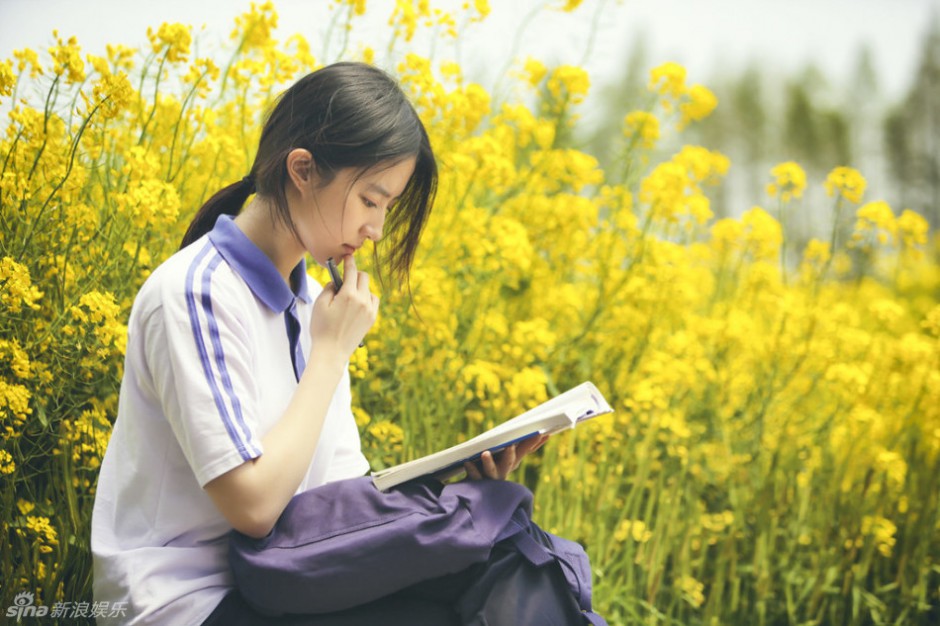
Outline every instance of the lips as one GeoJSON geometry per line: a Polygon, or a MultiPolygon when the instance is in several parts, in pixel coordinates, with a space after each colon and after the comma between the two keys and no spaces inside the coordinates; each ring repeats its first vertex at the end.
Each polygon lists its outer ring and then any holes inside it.
{"type": "Polygon", "coordinates": [[[346,253],[349,254],[353,254],[358,250],[358,246],[352,246],[348,244],[343,244],[343,248],[346,253]]]}

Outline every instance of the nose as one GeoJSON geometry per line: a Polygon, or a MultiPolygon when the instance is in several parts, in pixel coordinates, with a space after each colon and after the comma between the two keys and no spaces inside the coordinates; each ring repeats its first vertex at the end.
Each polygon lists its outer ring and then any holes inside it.
{"type": "Polygon", "coordinates": [[[366,222],[363,227],[363,233],[366,238],[376,243],[382,238],[384,231],[385,211],[381,211],[378,217],[366,222]]]}

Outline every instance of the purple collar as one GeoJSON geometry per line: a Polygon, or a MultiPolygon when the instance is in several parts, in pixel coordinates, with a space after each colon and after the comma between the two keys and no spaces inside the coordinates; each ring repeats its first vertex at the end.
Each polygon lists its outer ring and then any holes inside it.
{"type": "Polygon", "coordinates": [[[302,259],[290,274],[291,284],[299,285],[296,294],[285,282],[272,261],[235,225],[231,215],[220,215],[208,237],[224,259],[245,281],[255,296],[259,299],[271,310],[278,313],[286,311],[297,298],[308,304],[312,301],[308,290],[305,259],[302,259]]]}

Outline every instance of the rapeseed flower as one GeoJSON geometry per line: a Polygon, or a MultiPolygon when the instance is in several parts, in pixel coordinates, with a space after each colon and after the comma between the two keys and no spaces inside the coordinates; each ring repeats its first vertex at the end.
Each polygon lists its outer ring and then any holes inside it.
{"type": "Polygon", "coordinates": [[[895,523],[888,519],[881,516],[871,516],[867,515],[862,518],[862,523],[861,532],[863,536],[871,536],[879,553],[885,557],[890,557],[893,549],[897,541],[895,536],[897,532],[897,527],[895,523]]]}
{"type": "MultiPolygon", "coordinates": [[[[230,34],[230,39],[240,42],[241,51],[262,50],[272,47],[273,41],[273,32],[278,26],[278,15],[272,2],[269,1],[259,5],[251,1],[249,11],[236,17],[236,26],[230,34]]],[[[173,43],[177,45],[183,41],[176,39],[173,43]]],[[[185,52],[188,54],[188,44],[185,52]]],[[[179,36],[178,32],[174,33],[179,36]]]]}
{"type": "Polygon", "coordinates": [[[807,186],[806,173],[800,165],[792,161],[787,161],[774,166],[770,171],[775,180],[767,185],[767,192],[770,197],[779,199],[784,203],[801,198],[807,186]]]}
{"type": "Polygon", "coordinates": [[[685,78],[686,80],[686,69],[678,63],[672,62],[667,62],[652,69],[650,73],[650,79],[648,85],[649,90],[674,99],[678,99],[686,93],[685,78]]]}
{"type": "Polygon", "coordinates": [[[901,244],[904,249],[914,248],[916,246],[922,246],[926,244],[929,230],[929,224],[925,218],[920,214],[906,208],[896,220],[897,232],[899,234],[901,244]]]}
{"type": "Polygon", "coordinates": [[[55,529],[51,524],[49,518],[44,516],[26,516],[26,528],[34,535],[41,553],[48,553],[52,552],[54,547],[58,545],[57,533],[55,529]]]}
{"type": "Polygon", "coordinates": [[[11,454],[7,450],[0,449],[0,475],[6,475],[13,474],[16,469],[16,464],[11,454]]]}
{"type": "Polygon", "coordinates": [[[24,307],[35,310],[39,309],[38,301],[42,298],[43,294],[39,289],[32,284],[28,268],[9,257],[4,257],[0,262],[0,303],[12,313],[20,313],[24,307]]]}
{"type": "Polygon", "coordinates": [[[861,202],[867,183],[863,176],[856,169],[849,167],[841,166],[833,169],[828,175],[825,182],[825,187],[828,195],[833,196],[837,194],[852,203],[857,204],[861,202]]]}
{"type": "Polygon", "coordinates": [[[886,201],[874,201],[861,206],[857,211],[855,228],[852,238],[852,244],[866,246],[876,243],[883,245],[893,243],[897,235],[897,223],[893,211],[886,201]]]}
{"type": "Polygon", "coordinates": [[[57,31],[53,31],[53,35],[57,41],[57,45],[50,47],[49,51],[53,61],[53,72],[58,76],[65,76],[68,83],[79,83],[85,79],[85,64],[81,57],[80,48],[74,35],[66,42],[60,37],[57,31]]]}
{"type": "Polygon", "coordinates": [[[17,79],[17,75],[14,73],[13,68],[12,61],[8,60],[0,62],[0,97],[11,95],[17,79]]]}
{"type": "Polygon", "coordinates": [[[153,52],[157,54],[166,54],[166,60],[172,63],[185,62],[188,57],[192,41],[191,27],[177,23],[164,23],[155,31],[149,27],[147,31],[147,36],[150,41],[153,52]]]}
{"type": "Polygon", "coordinates": [[[529,84],[534,87],[538,87],[549,71],[541,61],[530,57],[525,62],[523,72],[526,79],[529,84]]]}
{"type": "Polygon", "coordinates": [[[652,533],[648,528],[645,522],[641,520],[637,520],[625,519],[619,523],[613,534],[614,540],[621,543],[629,539],[637,543],[646,543],[652,537],[652,533]]]}
{"type": "Polygon", "coordinates": [[[635,139],[640,147],[648,150],[653,148],[660,137],[660,127],[658,118],[652,113],[645,111],[634,111],[627,114],[624,119],[624,133],[628,138],[635,139]]]}
{"type": "Polygon", "coordinates": [[[561,65],[550,72],[547,84],[548,90],[556,100],[564,100],[576,104],[582,102],[588,93],[590,86],[590,79],[588,74],[583,68],[569,65],[561,65]]]}
{"type": "Polygon", "coordinates": [[[711,90],[704,86],[696,84],[688,88],[685,94],[686,98],[679,106],[679,110],[681,117],[678,125],[681,130],[683,128],[693,121],[699,121],[706,118],[714,111],[718,104],[717,98],[711,90]]]}

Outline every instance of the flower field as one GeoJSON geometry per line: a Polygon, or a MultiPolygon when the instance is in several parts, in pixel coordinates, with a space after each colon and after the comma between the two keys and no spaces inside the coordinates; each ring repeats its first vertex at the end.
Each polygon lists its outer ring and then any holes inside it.
{"type": "MultiPolygon", "coordinates": [[[[940,250],[921,215],[883,203],[850,163],[834,167],[823,185],[835,223],[853,222],[794,251],[782,224],[809,184],[801,165],[785,160],[767,173],[767,192],[737,218],[715,219],[708,196],[734,164],[708,147],[685,144],[663,159],[656,148],[720,106],[708,87],[688,83],[684,68],[668,61],[649,69],[649,107],[623,113],[622,160],[614,172],[570,142],[591,78],[580,67],[520,60],[511,72],[519,98],[502,101],[464,77],[457,62],[406,51],[416,30],[433,28],[453,40],[467,21],[486,19],[487,4],[478,0],[454,15],[411,0],[398,0],[388,30],[398,51],[344,50],[345,57],[376,63],[399,78],[427,126],[442,171],[437,199],[407,290],[385,286],[379,320],[350,365],[363,447],[376,470],[464,439],[586,379],[596,382],[616,411],[555,438],[520,469],[517,478],[535,490],[539,525],[585,544],[594,566],[595,608],[613,624],[940,624],[940,250]]],[[[176,249],[190,218],[209,194],[249,172],[263,112],[282,87],[332,58],[315,58],[304,37],[274,38],[277,14],[269,2],[238,17],[225,63],[197,55],[193,28],[177,24],[155,25],[141,49],[110,45],[105,58],[86,54],[72,38],[0,61],[0,107],[7,115],[0,145],[0,612],[22,591],[33,592],[38,604],[91,602],[89,528],[96,474],[116,411],[129,309],[137,290],[152,269],[176,249]]],[[[365,1],[334,3],[331,14],[338,34],[354,26],[365,1]]]]}

